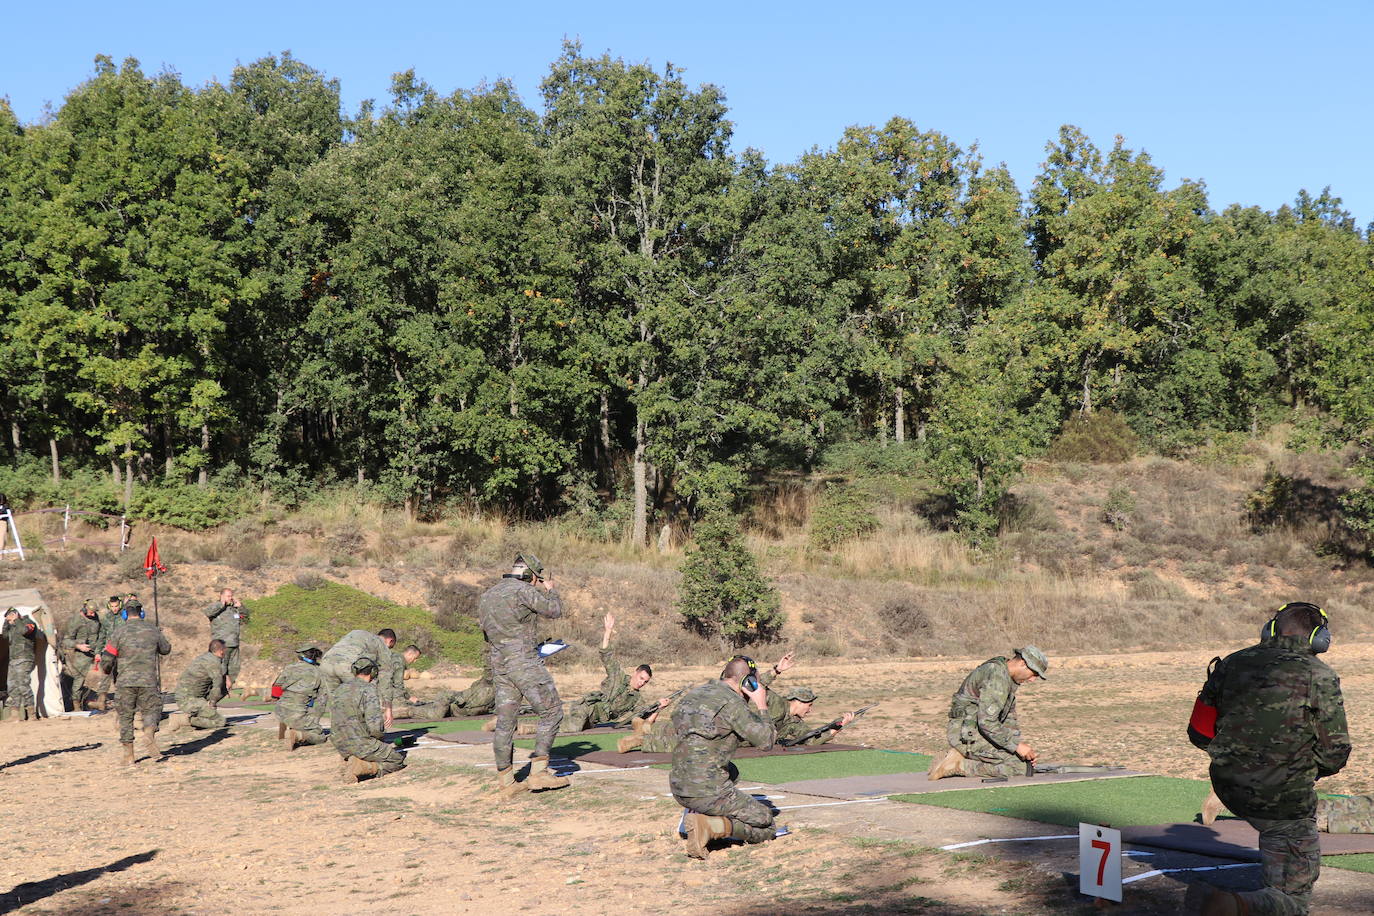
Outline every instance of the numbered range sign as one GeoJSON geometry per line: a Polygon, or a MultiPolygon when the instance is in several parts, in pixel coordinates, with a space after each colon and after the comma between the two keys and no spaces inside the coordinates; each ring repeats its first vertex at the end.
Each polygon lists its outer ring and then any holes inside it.
{"type": "Polygon", "coordinates": [[[1121,835],[1119,830],[1089,824],[1081,823],[1079,836],[1080,880],[1080,892],[1086,895],[1121,902],[1122,898],[1121,857],[1121,835]]]}

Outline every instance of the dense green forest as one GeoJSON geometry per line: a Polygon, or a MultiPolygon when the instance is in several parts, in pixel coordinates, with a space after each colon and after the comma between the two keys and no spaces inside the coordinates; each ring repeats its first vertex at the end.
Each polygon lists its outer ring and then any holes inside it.
{"type": "MultiPolygon", "coordinates": [[[[944,488],[954,525],[984,531],[1018,469],[1083,417],[1121,418],[1149,448],[1177,455],[1217,437],[1301,418],[1314,441],[1370,448],[1374,427],[1374,247],[1334,195],[1303,192],[1276,213],[1235,204],[1218,213],[1197,181],[1167,187],[1162,170],[1120,138],[1104,149],[1071,125],[1060,129],[1028,194],[974,148],[904,118],[856,128],[786,165],[735,148],[723,90],[687,84],[677,70],[587,55],[570,43],[542,81],[538,112],[502,82],[443,96],[410,71],[396,76],[389,102],[344,115],[337,82],[286,53],[236,68],[229,82],[188,88],[179,77],[97,57],[94,74],[41,123],[22,124],[0,100],[0,410],[11,467],[2,481],[16,502],[47,499],[77,483],[112,500],[183,499],[193,521],[214,522],[246,488],[289,503],[323,486],[353,483],[422,516],[471,505],[527,516],[615,511],[637,544],[667,514],[693,515],[707,499],[738,498],[758,471],[813,470],[835,447],[863,447],[872,461],[910,462],[944,488]]],[[[1354,520],[1374,518],[1368,487],[1346,496],[1354,520]]]]}

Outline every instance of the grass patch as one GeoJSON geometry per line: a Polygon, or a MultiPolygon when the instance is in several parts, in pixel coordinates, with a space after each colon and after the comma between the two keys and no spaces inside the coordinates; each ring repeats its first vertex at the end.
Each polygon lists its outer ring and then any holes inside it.
{"type": "MultiPolygon", "coordinates": [[[[559,756],[569,758],[579,757],[585,754],[600,751],[615,751],[618,740],[624,737],[626,733],[599,733],[593,734],[562,736],[556,739],[551,749],[551,756],[559,756]]],[[[532,739],[522,739],[515,742],[516,747],[532,749],[535,745],[532,739]]]]}
{"type": "Polygon", "coordinates": [[[1117,827],[1191,822],[1207,796],[1207,781],[1167,777],[1130,777],[1050,784],[1037,786],[996,787],[892,796],[892,800],[1000,815],[1072,827],[1080,823],[1102,823],[1117,827]]]}
{"type": "Polygon", "coordinates": [[[1374,874],[1374,853],[1362,853],[1360,854],[1353,854],[1330,856],[1322,856],[1322,866],[1374,874]]]}
{"type": "Polygon", "coordinates": [[[401,605],[337,582],[323,581],[309,589],[293,584],[284,585],[273,595],[246,603],[251,614],[244,632],[245,642],[257,642],[262,656],[284,656],[307,641],[327,648],[348,631],[362,629],[372,632],[389,626],[398,633],[397,649],[414,642],[425,652],[413,667],[422,671],[440,660],[469,665],[479,662],[482,636],[474,622],[456,621],[464,629],[456,630],[441,628],[426,608],[401,605]]]}
{"type": "MultiPolygon", "coordinates": [[[[928,755],[899,751],[878,750],[877,749],[826,753],[739,759],[732,761],[739,772],[739,779],[775,785],[796,781],[866,775],[880,775],[924,771],[929,768],[932,759],[928,755]]],[[[657,768],[670,769],[670,765],[662,764],[657,768]]]]}

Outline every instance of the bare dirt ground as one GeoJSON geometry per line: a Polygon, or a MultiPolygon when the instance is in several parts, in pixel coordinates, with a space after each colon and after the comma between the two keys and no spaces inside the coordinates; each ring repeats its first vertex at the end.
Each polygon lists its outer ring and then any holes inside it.
{"type": "MultiPolygon", "coordinates": [[[[729,914],[800,913],[1091,913],[1055,866],[941,852],[848,829],[844,807],[827,808],[824,819],[793,818],[797,833],[766,846],[716,852],[705,864],[686,859],[674,831],[677,815],[660,771],[576,775],[573,789],[499,802],[483,752],[437,749],[415,752],[406,771],[356,786],[339,781],[339,757],[328,747],[285,753],[276,748],[275,731],[240,723],[223,732],[160,736],[167,757],[129,769],[117,766],[113,716],[0,724],[0,811],[9,827],[8,850],[0,864],[0,913],[75,914],[344,913],[363,909],[388,913],[649,913],[689,906],[729,914]]],[[[1063,761],[1120,763],[1156,773],[1205,776],[1205,757],[1188,744],[1182,730],[1211,651],[1190,651],[1054,658],[1049,680],[1022,692],[1022,726],[1044,756],[1063,761]]],[[[904,662],[799,664],[785,681],[812,685],[822,696],[814,715],[818,721],[863,701],[882,704],[845,734],[845,741],[931,752],[940,746],[948,697],[978,658],[939,658],[904,662]]],[[[1374,725],[1374,644],[1338,643],[1327,659],[1342,673],[1356,751],[1346,772],[1322,785],[1332,791],[1374,791],[1374,751],[1361,739],[1374,725]]],[[[1179,885],[1142,881],[1119,913],[1176,913],[1179,885]]],[[[1374,877],[1344,873],[1329,880],[1342,893],[1316,912],[1359,913],[1349,899],[1374,899],[1374,877]]],[[[649,692],[668,691],[713,674],[707,669],[663,666],[649,692]]],[[[558,671],[565,699],[595,685],[599,672],[558,671]]],[[[915,826],[929,818],[967,815],[891,804],[891,815],[915,826]]]]}

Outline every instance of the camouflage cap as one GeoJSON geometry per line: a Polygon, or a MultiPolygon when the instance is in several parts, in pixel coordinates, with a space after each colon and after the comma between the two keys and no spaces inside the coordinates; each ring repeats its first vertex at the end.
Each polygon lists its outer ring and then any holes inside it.
{"type": "Polygon", "coordinates": [[[516,555],[512,565],[524,564],[535,576],[542,576],[544,570],[544,566],[537,556],[532,553],[526,552],[521,552],[516,555]]]}
{"type": "Polygon", "coordinates": [[[302,655],[308,652],[317,648],[317,647],[312,644],[307,644],[302,646],[295,650],[297,655],[302,655]]]}
{"type": "Polygon", "coordinates": [[[369,669],[376,669],[378,665],[377,661],[368,656],[364,655],[358,658],[352,663],[351,668],[355,674],[364,672],[369,669]]]}
{"type": "Polygon", "coordinates": [[[1040,649],[1032,644],[1015,650],[1015,655],[1023,659],[1030,670],[1043,679],[1047,677],[1047,672],[1049,665],[1048,659],[1040,649]]]}
{"type": "Polygon", "coordinates": [[[817,699],[817,695],[813,689],[803,686],[797,686],[786,690],[783,694],[784,698],[788,700],[795,700],[806,703],[812,703],[817,699]]]}

